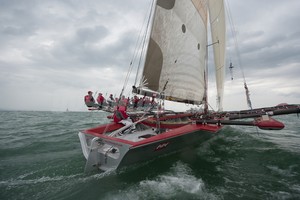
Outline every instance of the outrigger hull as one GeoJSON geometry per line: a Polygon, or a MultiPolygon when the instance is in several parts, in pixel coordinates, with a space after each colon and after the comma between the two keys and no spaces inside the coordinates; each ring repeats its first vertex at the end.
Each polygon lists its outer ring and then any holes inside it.
{"type": "Polygon", "coordinates": [[[119,127],[119,124],[110,124],[79,132],[79,136],[83,152],[87,160],[85,171],[90,171],[94,169],[99,169],[105,171],[112,169],[117,169],[139,163],[155,159],[155,158],[185,149],[200,144],[214,136],[223,127],[215,125],[190,124],[158,134],[151,128],[144,131],[130,133],[129,137],[123,136],[111,137],[104,133],[105,127],[110,131],[114,131],[114,127],[119,127]],[[125,138],[134,138],[133,134],[137,134],[136,137],[138,141],[130,141],[125,138]]]}

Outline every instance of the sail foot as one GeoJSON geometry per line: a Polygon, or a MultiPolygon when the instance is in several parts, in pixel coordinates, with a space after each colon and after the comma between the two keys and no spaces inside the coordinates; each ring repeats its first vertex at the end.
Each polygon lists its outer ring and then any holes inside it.
{"type": "Polygon", "coordinates": [[[198,101],[186,99],[174,97],[173,96],[165,95],[164,92],[159,93],[151,90],[139,87],[133,86],[132,87],[132,91],[134,94],[146,96],[150,97],[154,97],[160,99],[162,99],[170,101],[182,103],[189,104],[199,105],[204,104],[204,101],[198,101]]]}

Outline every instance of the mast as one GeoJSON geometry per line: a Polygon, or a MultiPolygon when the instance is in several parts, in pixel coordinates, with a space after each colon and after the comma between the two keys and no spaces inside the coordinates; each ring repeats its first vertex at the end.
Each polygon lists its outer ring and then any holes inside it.
{"type": "MultiPolygon", "coordinates": [[[[208,45],[206,46],[206,54],[205,63],[206,61],[204,74],[205,84],[205,94],[203,99],[204,109],[204,115],[208,115],[208,47],[211,45],[208,45]]],[[[208,40],[207,38],[206,43],[208,44],[208,40]]]]}

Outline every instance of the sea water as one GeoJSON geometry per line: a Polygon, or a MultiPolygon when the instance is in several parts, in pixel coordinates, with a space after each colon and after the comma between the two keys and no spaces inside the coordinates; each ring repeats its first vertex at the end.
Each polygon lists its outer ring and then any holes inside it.
{"type": "Polygon", "coordinates": [[[79,140],[77,135],[78,131],[108,122],[107,114],[101,111],[87,112],[40,112],[18,111],[0,111],[0,200],[14,199],[19,200],[51,199],[55,200],[64,199],[76,200],[119,199],[125,200],[154,199],[254,199],[300,199],[300,119],[295,115],[275,117],[286,124],[286,128],[279,131],[271,131],[261,130],[251,127],[244,127],[230,126],[226,127],[214,138],[197,147],[142,163],[117,171],[84,173],[85,160],[82,154],[79,140]]]}

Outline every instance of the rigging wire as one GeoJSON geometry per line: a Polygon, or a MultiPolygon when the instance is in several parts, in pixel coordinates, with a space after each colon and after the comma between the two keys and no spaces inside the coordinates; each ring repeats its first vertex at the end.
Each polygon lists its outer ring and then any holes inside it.
{"type": "Polygon", "coordinates": [[[231,77],[231,80],[233,80],[233,71],[234,67],[230,59],[230,64],[229,68],[231,77]]]}
{"type": "Polygon", "coordinates": [[[150,25],[152,13],[154,8],[154,3],[157,1],[153,0],[151,4],[149,13],[147,22],[144,35],[143,40],[141,42],[141,48],[142,48],[140,52],[139,62],[138,64],[137,71],[135,79],[134,85],[136,85],[138,76],[140,69],[142,58],[144,56],[142,56],[145,50],[147,38],[148,34],[149,36],[150,38],[150,34],[147,33],[149,33],[150,29],[150,25]]]}
{"type": "MultiPolygon", "coordinates": [[[[138,50],[140,46],[138,45],[141,37],[143,36],[141,35],[145,35],[143,40],[145,40],[146,35],[148,27],[149,27],[149,23],[151,16],[153,4],[153,2],[152,1],[148,22],[146,28],[146,33],[143,34],[143,29],[145,22],[144,22],[140,31],[139,36],[136,42],[134,53],[132,58],[130,62],[129,68],[125,79],[124,84],[119,97],[118,102],[118,104],[120,100],[128,83],[131,72],[132,72],[134,61],[136,58],[138,54],[138,50]]],[[[146,16],[145,19],[144,21],[146,21],[146,16]]],[[[136,84],[136,79],[135,82],[136,84]]],[[[144,44],[143,45],[144,47],[144,44]]]]}
{"type": "Polygon", "coordinates": [[[238,63],[241,70],[244,83],[244,87],[246,95],[247,103],[250,109],[252,109],[252,105],[250,97],[250,92],[246,82],[246,78],[245,77],[242,63],[239,49],[238,44],[236,33],[235,34],[236,30],[233,21],[233,19],[231,15],[230,7],[228,1],[226,1],[226,5],[227,9],[226,9],[229,22],[230,26],[234,41],[235,48],[238,59],[238,63]]]}
{"type": "Polygon", "coordinates": [[[229,71],[230,69],[231,80],[235,79],[234,78],[234,76],[233,72],[235,67],[232,62],[231,57],[232,59],[231,52],[229,51],[225,52],[230,56],[228,56],[230,61],[229,71]]]}

